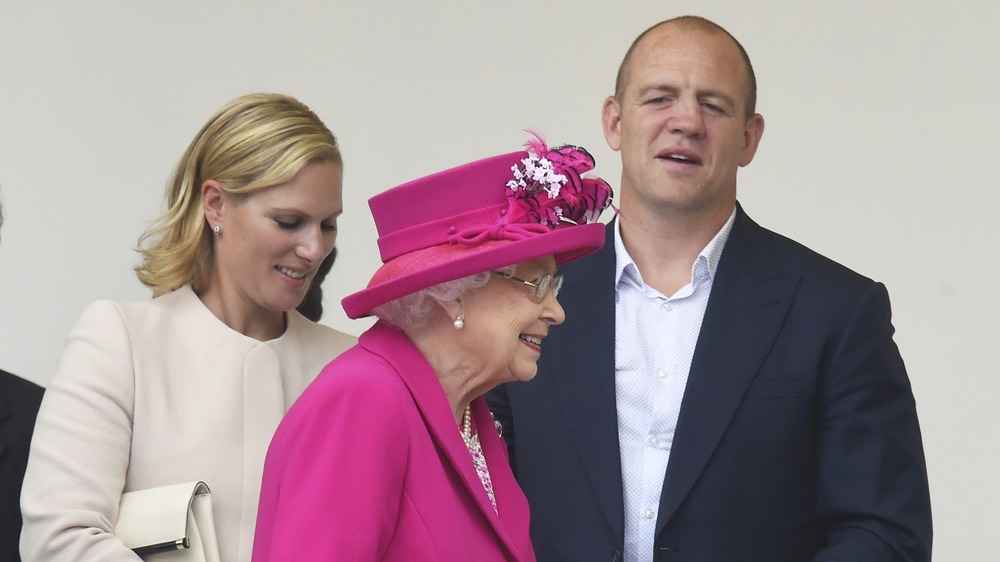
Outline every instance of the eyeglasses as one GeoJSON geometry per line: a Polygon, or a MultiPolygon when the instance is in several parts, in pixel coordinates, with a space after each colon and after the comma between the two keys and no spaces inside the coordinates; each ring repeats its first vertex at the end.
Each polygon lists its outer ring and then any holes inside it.
{"type": "Polygon", "coordinates": [[[501,276],[502,278],[521,283],[534,288],[532,299],[535,303],[541,303],[550,290],[554,296],[558,296],[564,280],[562,275],[547,274],[532,281],[528,281],[505,273],[501,271],[491,271],[501,276]]]}

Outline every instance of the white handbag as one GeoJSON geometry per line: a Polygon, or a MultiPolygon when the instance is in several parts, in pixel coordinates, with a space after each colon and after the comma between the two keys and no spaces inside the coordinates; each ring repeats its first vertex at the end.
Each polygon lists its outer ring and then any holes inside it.
{"type": "Polygon", "coordinates": [[[115,533],[128,547],[145,560],[160,562],[221,562],[215,531],[210,489],[203,481],[188,482],[128,492],[122,495],[115,533]]]}

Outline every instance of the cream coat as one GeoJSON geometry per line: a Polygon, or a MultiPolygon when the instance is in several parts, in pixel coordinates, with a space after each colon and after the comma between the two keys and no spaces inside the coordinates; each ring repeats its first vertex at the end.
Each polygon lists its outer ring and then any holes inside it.
{"type": "Polygon", "coordinates": [[[271,436],[286,411],[323,366],[357,340],[289,311],[286,333],[273,341],[261,342],[231,330],[207,309],[188,286],[153,300],[134,303],[96,302],[86,309],[69,336],[67,346],[40,408],[21,497],[24,525],[20,542],[24,561],[138,560],[112,533],[121,492],[192,480],[204,480],[212,490],[217,533],[223,561],[250,560],[264,456],[271,436]]]}

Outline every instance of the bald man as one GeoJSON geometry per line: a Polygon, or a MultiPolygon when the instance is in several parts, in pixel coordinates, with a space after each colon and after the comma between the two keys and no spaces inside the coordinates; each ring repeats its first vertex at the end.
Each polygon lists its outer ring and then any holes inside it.
{"type": "Polygon", "coordinates": [[[516,475],[530,502],[533,542],[539,561],[857,562],[930,560],[932,530],[926,468],[913,394],[893,336],[889,300],[885,287],[753,223],[736,200],[737,170],[751,163],[764,131],[764,120],[756,111],[756,82],[747,52],[726,30],[707,20],[689,16],[658,23],[637,38],[622,61],[614,94],[604,102],[602,114],[605,139],[621,156],[620,216],[609,225],[604,250],[563,268],[566,281],[559,297],[568,319],[545,340],[537,377],[532,382],[504,385],[488,397],[507,439],[516,475]]]}

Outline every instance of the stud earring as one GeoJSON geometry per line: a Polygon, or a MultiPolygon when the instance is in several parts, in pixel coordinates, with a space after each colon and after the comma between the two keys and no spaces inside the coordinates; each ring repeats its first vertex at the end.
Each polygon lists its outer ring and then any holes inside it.
{"type": "Polygon", "coordinates": [[[221,231],[221,227],[218,225],[217,225],[213,227],[213,232],[215,236],[219,236],[221,231]]]}

